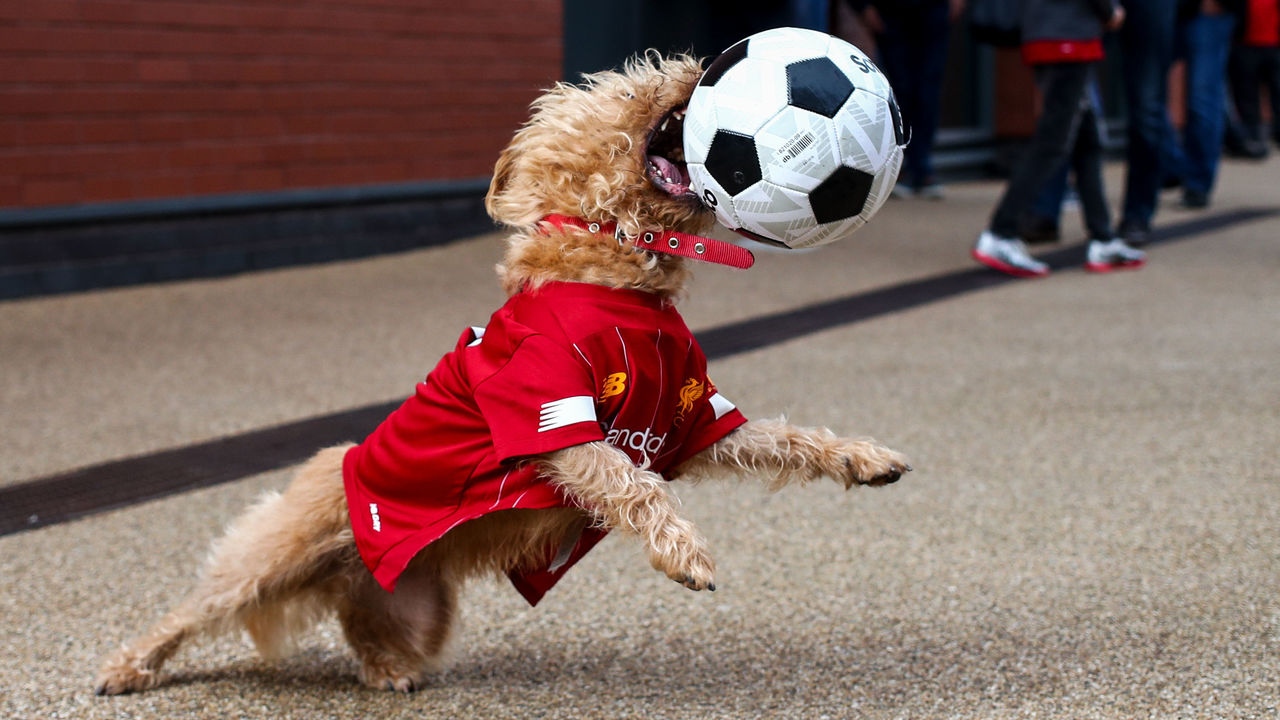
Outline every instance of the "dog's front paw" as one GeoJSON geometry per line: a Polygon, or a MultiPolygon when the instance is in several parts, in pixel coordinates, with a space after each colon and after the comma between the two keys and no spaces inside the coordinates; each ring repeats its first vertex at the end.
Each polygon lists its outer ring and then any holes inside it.
{"type": "Polygon", "coordinates": [[[671,579],[694,591],[707,590],[714,592],[716,588],[714,580],[714,562],[709,555],[704,555],[694,559],[682,570],[666,573],[671,579]]]}
{"type": "Polygon", "coordinates": [[[887,448],[865,441],[850,441],[838,447],[828,460],[827,473],[848,489],[855,485],[881,486],[896,482],[904,474],[913,470],[903,455],[887,448]]]}
{"type": "Polygon", "coordinates": [[[662,572],[675,581],[692,590],[715,590],[715,564],[703,540],[688,522],[681,522],[672,524],[651,551],[651,562],[654,568],[662,572]]]}

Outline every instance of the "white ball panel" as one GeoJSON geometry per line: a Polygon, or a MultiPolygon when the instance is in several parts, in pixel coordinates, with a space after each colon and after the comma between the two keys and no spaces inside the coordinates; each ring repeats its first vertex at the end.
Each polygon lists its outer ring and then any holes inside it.
{"type": "Polygon", "coordinates": [[[812,248],[838,241],[845,238],[861,227],[865,223],[865,219],[860,215],[835,222],[812,226],[801,232],[796,233],[791,241],[790,246],[796,249],[812,248]]]}
{"type": "Polygon", "coordinates": [[[827,54],[831,37],[824,33],[812,30],[799,28],[776,28],[751,37],[748,46],[748,57],[773,61],[783,65],[802,60],[822,57],[827,54]]]}
{"type": "Polygon", "coordinates": [[[892,118],[887,101],[878,96],[856,90],[836,117],[838,142],[844,164],[875,175],[885,165],[893,151],[897,149],[892,118]]]}
{"type": "Polygon", "coordinates": [[[694,91],[688,104],[683,129],[683,141],[686,163],[701,163],[705,161],[711,142],[717,129],[715,100],[712,96],[714,91],[713,87],[698,86],[694,91]]]}
{"type": "Polygon", "coordinates": [[[810,192],[841,164],[841,150],[832,120],[815,113],[789,106],[781,111],[758,131],[755,138],[763,179],[777,185],[804,192],[810,192]]]}
{"type": "Polygon", "coordinates": [[[889,197],[896,183],[903,160],[903,153],[902,148],[894,146],[887,161],[878,174],[874,178],[862,211],[858,217],[861,221],[859,225],[871,219],[889,197]]]}
{"type": "Polygon", "coordinates": [[[770,118],[787,105],[787,88],[784,67],[776,63],[747,57],[735,64],[711,88],[714,95],[715,115],[718,128],[746,135],[752,135],[770,118]]]}
{"type": "Polygon", "coordinates": [[[793,190],[762,181],[742,192],[734,200],[734,208],[741,228],[786,243],[798,232],[814,224],[813,214],[806,193],[793,190]]]}

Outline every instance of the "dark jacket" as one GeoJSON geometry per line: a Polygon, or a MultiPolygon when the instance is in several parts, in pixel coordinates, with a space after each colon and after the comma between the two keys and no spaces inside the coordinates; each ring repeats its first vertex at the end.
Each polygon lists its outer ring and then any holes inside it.
{"type": "Polygon", "coordinates": [[[1105,24],[1111,18],[1115,5],[1114,0],[1023,0],[1022,19],[1022,40],[1024,44],[1045,40],[1074,41],[1096,40],[1102,36],[1105,24]]]}
{"type": "Polygon", "coordinates": [[[944,6],[948,4],[948,0],[845,0],[855,12],[861,13],[867,6],[874,6],[881,16],[892,16],[905,15],[917,12],[924,8],[934,6],[944,6]]]}
{"type": "MultiPolygon", "coordinates": [[[[1200,14],[1201,6],[1201,0],[1179,0],[1178,5],[1178,17],[1181,19],[1188,19],[1196,16],[1200,14]]],[[[1237,16],[1237,18],[1242,17],[1246,10],[1246,4],[1247,0],[1218,0],[1219,4],[1227,11],[1237,16]]]]}

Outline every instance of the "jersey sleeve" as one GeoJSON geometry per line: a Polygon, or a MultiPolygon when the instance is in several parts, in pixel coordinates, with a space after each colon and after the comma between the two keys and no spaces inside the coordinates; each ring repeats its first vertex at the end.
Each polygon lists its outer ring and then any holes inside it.
{"type": "Polygon", "coordinates": [[[671,467],[675,468],[722,438],[747,421],[746,417],[740,412],[732,402],[718,392],[713,384],[707,379],[708,392],[698,401],[692,425],[678,455],[673,459],[671,467]]]}
{"type": "Polygon", "coordinates": [[[552,451],[579,444],[604,439],[604,432],[597,416],[592,375],[583,361],[543,335],[530,335],[522,340],[503,365],[476,385],[474,392],[476,404],[489,426],[497,458],[501,462],[552,451]]]}

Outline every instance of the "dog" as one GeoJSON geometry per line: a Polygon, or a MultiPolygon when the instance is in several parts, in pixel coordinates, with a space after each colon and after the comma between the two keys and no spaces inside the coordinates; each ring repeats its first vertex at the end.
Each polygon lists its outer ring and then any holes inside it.
{"type": "Polygon", "coordinates": [[[673,307],[690,278],[689,258],[712,259],[741,267],[751,264],[746,250],[699,236],[715,219],[690,188],[681,150],[681,120],[703,68],[699,59],[650,53],[576,84],[560,83],[534,101],[530,118],[499,157],[485,204],[492,218],[512,230],[498,273],[509,299],[484,328],[470,328],[410,398],[361,444],[324,449],[300,468],[285,490],[266,494],[216,541],[195,590],[146,634],[105,661],[96,680],[97,694],[112,695],[152,688],[162,681],[161,666],[189,639],[245,628],[263,657],[277,657],[296,635],[321,617],[336,614],[367,686],[407,693],[441,670],[464,582],[479,575],[506,574],[531,604],[537,600],[611,528],[639,538],[653,568],[693,591],[715,590],[715,564],[701,533],[681,515],[666,487],[669,480],[696,481],[725,473],[762,478],[771,490],[828,476],[845,487],[886,485],[912,469],[902,455],[870,441],[840,438],[827,429],[794,427],[782,420],[749,421],[709,382],[705,357],[673,307]]]}

